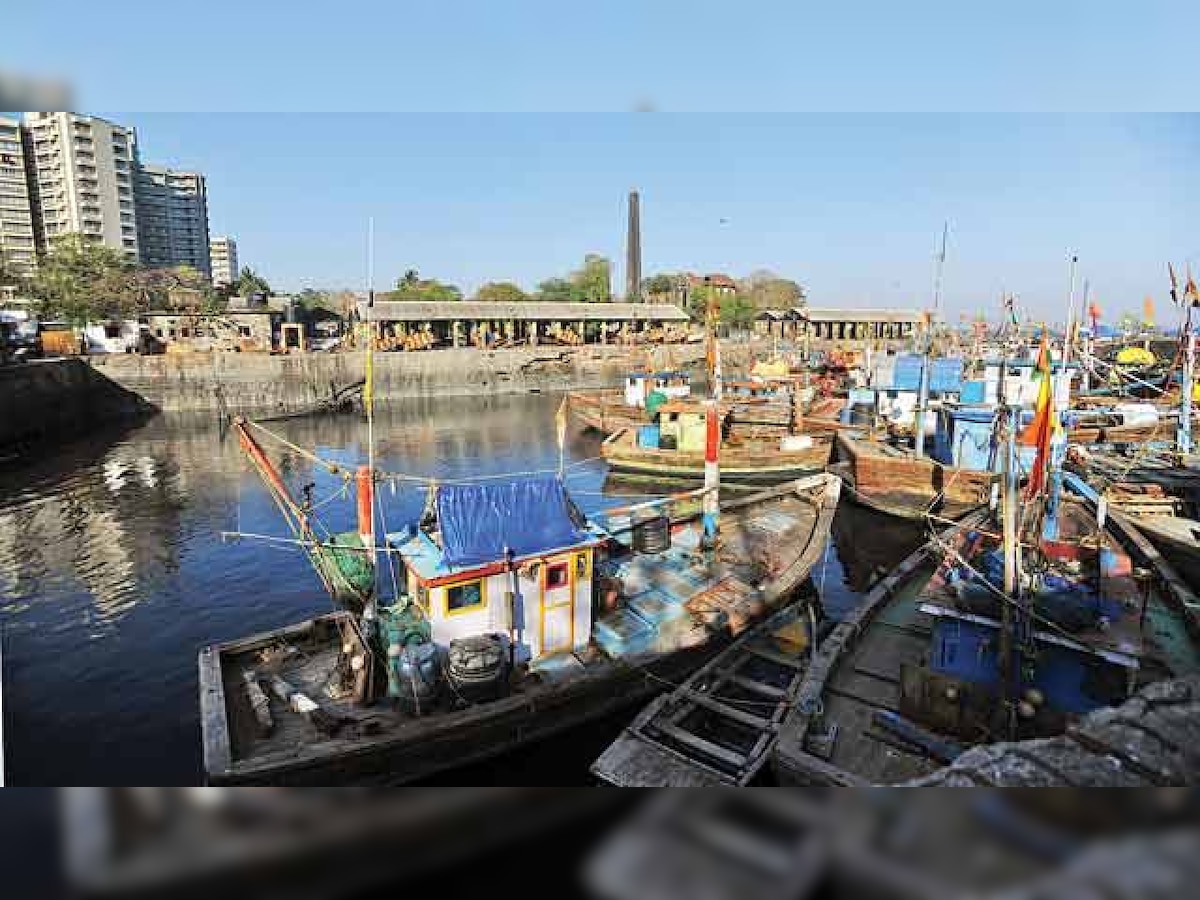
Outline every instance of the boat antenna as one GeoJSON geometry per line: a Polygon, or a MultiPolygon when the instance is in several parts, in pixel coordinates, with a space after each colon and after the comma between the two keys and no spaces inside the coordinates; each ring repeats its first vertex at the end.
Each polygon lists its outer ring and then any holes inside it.
{"type": "Polygon", "coordinates": [[[940,250],[936,256],[932,312],[926,315],[923,354],[919,393],[915,422],[914,452],[917,458],[924,457],[925,427],[929,395],[933,323],[940,310],[943,274],[946,255],[948,232],[948,220],[943,228],[940,250]]]}
{"type": "Polygon", "coordinates": [[[1063,363],[1064,369],[1070,360],[1072,343],[1074,339],[1075,317],[1076,268],[1078,259],[1076,254],[1071,255],[1069,270],[1069,293],[1066,326],[1066,332],[1064,336],[1063,357],[1063,363]]]}

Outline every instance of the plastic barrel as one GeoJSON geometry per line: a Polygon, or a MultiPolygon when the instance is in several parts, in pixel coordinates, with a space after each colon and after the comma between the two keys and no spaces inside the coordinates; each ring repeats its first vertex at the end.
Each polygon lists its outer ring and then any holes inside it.
{"type": "Polygon", "coordinates": [[[678,447],[678,438],[674,435],[661,435],[658,444],[658,448],[664,450],[676,450],[678,447]]]}

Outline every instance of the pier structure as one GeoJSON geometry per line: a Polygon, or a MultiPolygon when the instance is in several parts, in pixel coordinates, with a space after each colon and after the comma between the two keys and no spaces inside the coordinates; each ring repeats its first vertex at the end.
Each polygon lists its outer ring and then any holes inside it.
{"type": "Polygon", "coordinates": [[[755,330],[760,336],[788,340],[811,340],[816,347],[822,342],[847,345],[862,344],[869,340],[875,342],[906,342],[916,334],[922,320],[922,313],[918,310],[877,308],[849,309],[799,307],[785,310],[761,310],[755,318],[755,330]]]}
{"type": "Polygon", "coordinates": [[[671,343],[686,341],[690,331],[688,314],[681,309],[669,304],[537,302],[509,303],[464,301],[432,302],[376,301],[372,307],[363,301],[358,304],[359,320],[373,325],[377,339],[384,343],[402,341],[414,334],[427,336],[431,345],[454,348],[475,346],[482,348],[551,345],[596,345],[638,343],[648,341],[671,343]]]}

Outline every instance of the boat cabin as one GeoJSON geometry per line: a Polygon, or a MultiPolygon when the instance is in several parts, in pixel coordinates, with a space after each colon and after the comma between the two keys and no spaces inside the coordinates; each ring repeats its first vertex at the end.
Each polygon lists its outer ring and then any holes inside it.
{"type": "Polygon", "coordinates": [[[659,448],[703,452],[705,448],[707,408],[701,404],[693,402],[672,401],[664,404],[658,408],[657,415],[659,448]]]}
{"type": "Polygon", "coordinates": [[[439,487],[423,527],[388,539],[397,547],[405,568],[405,585],[408,595],[424,610],[434,643],[446,647],[451,640],[485,634],[503,633],[511,640],[517,663],[585,649],[591,638],[594,559],[596,548],[608,539],[605,532],[585,522],[557,478],[541,477],[511,481],[439,487]]]}
{"type": "Polygon", "coordinates": [[[633,373],[627,376],[625,384],[625,402],[627,406],[643,408],[650,394],[657,392],[671,399],[683,398],[690,395],[690,375],[681,371],[665,371],[654,373],[633,373]]]}

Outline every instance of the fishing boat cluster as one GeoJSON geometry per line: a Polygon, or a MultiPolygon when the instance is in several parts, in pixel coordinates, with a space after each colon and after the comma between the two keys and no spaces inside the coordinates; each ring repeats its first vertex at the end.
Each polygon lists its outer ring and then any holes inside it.
{"type": "Polygon", "coordinates": [[[714,338],[703,391],[682,371],[634,371],[617,389],[569,392],[558,415],[560,447],[569,425],[603,432],[602,458],[614,475],[680,486],[679,491],[585,517],[571,497],[562,471],[431,483],[419,519],[391,531],[373,457],[354,471],[310,455],[357,485],[358,530],[335,534],[282,477],[268,449],[281,438],[260,422],[235,422],[243,447],[336,606],[325,616],[201,650],[199,666],[206,777],[213,784],[403,783],[518,747],[599,717],[642,708],[591,768],[598,779],[620,785],[746,785],[767,777],[793,784],[894,784],[924,778],[976,747],[1020,743],[1047,783],[1182,784],[1184,751],[1161,729],[1152,748],[1108,745],[1079,725],[1159,681],[1194,674],[1200,663],[1200,543],[1191,437],[1195,335],[1182,329],[1177,364],[1157,374],[1103,362],[1086,342],[1052,347],[1047,337],[1024,354],[1006,340],[956,356],[870,354],[833,369],[763,360],[738,378],[725,378],[714,338]],[[809,577],[824,560],[835,510],[842,499],[927,525],[928,541],[872,588],[846,617],[828,621],[809,577]]]}

